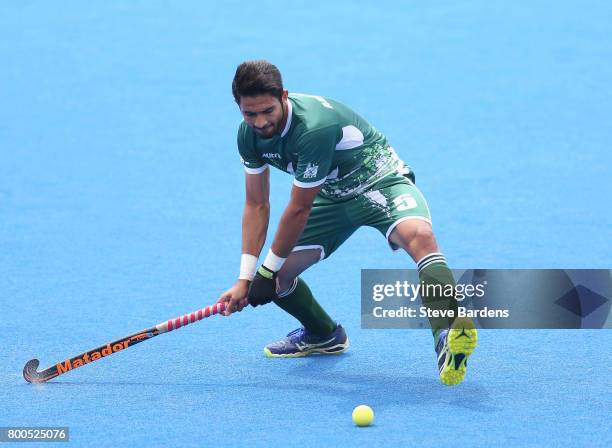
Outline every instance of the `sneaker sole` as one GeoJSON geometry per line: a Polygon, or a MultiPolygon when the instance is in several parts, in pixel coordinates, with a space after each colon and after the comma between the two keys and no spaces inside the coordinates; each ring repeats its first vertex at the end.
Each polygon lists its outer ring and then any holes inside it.
{"type": "Polygon", "coordinates": [[[265,356],[269,358],[297,358],[304,357],[315,354],[326,355],[339,355],[345,352],[350,346],[348,338],[344,344],[338,344],[334,346],[326,348],[316,348],[309,350],[304,351],[290,354],[275,354],[270,351],[266,346],[263,350],[265,356]]]}
{"type": "Polygon", "coordinates": [[[448,336],[448,345],[451,358],[451,362],[446,364],[440,374],[441,381],[446,385],[456,385],[460,383],[464,380],[467,368],[467,360],[477,346],[477,332],[472,321],[468,319],[457,319],[450,330],[448,336]]]}

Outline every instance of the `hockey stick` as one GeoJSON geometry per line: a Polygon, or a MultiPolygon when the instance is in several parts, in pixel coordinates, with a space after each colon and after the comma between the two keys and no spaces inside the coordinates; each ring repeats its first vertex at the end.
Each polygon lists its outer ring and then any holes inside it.
{"type": "Polygon", "coordinates": [[[217,303],[196,311],[161,323],[152,327],[114,341],[82,353],[74,357],[54,365],[40,372],[36,371],[39,365],[39,359],[33,359],[27,362],[23,370],[23,375],[26,381],[30,383],[40,383],[45,382],[69,371],[120,351],[164,333],[172,331],[215,314],[222,313],[225,309],[225,303],[217,303]]]}

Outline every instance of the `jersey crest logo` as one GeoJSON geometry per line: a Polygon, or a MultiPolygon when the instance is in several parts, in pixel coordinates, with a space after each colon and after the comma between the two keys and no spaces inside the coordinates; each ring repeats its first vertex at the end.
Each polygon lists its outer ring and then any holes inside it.
{"type": "Polygon", "coordinates": [[[304,171],[303,178],[313,178],[317,176],[318,169],[318,165],[313,165],[312,163],[308,163],[304,171]]]}

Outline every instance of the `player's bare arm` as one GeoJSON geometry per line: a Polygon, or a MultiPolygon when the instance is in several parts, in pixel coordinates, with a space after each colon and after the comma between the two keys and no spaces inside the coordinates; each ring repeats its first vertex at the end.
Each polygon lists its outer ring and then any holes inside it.
{"type": "Polygon", "coordinates": [[[272,246],[272,252],[282,258],[287,258],[295,245],[305,226],[315,198],[322,186],[307,188],[303,188],[293,185],[290,200],[281,218],[272,246]]]}
{"type": "Polygon", "coordinates": [[[252,255],[258,257],[265,242],[269,220],[270,205],[269,202],[269,170],[267,169],[258,174],[245,174],[246,195],[242,221],[242,253],[252,255]]]}
{"type": "Polygon", "coordinates": [[[226,309],[223,314],[228,316],[235,311],[241,311],[248,303],[247,296],[252,274],[247,271],[255,269],[258,257],[265,242],[269,220],[269,170],[265,169],[262,173],[254,174],[245,173],[246,195],[242,223],[242,248],[241,271],[237,282],[219,297],[218,302],[226,302],[226,309]]]}

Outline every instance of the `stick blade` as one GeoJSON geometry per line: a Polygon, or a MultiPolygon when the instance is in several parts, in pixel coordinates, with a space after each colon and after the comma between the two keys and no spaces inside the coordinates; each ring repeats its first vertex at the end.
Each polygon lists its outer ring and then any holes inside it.
{"type": "Polygon", "coordinates": [[[26,363],[23,369],[23,375],[25,380],[30,383],[40,383],[45,381],[41,375],[39,374],[37,370],[40,364],[38,359],[32,359],[26,363]]]}

